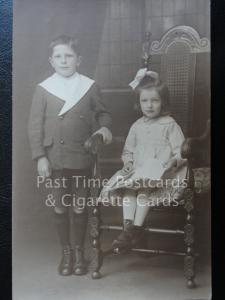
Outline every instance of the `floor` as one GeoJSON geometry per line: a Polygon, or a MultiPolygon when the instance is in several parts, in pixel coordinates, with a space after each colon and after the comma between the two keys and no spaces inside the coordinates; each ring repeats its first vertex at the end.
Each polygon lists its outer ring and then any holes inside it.
{"type": "MultiPolygon", "coordinates": [[[[91,299],[106,300],[138,299],[143,300],[147,299],[158,300],[194,300],[211,299],[211,289],[210,264],[206,262],[197,264],[197,288],[191,290],[186,288],[183,273],[183,263],[182,258],[178,257],[164,256],[157,256],[146,259],[133,253],[125,255],[112,255],[105,258],[102,273],[103,277],[98,280],[92,280],[90,272],[87,275],[79,277],[75,276],[64,277],[57,275],[57,265],[60,259],[60,250],[58,246],[57,239],[54,233],[53,227],[49,226],[46,230],[38,231],[35,226],[31,227],[18,223],[17,229],[14,226],[13,265],[13,300],[87,300],[91,299]]],[[[109,233],[105,233],[106,244],[111,241],[113,237],[109,233]]],[[[85,256],[90,259],[91,254],[89,244],[87,244],[88,251],[85,256]]]]}

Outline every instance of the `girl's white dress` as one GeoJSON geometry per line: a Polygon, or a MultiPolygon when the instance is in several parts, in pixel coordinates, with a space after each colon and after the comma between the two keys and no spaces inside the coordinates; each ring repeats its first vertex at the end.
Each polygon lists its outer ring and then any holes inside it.
{"type": "Polygon", "coordinates": [[[181,158],[181,146],[184,140],[184,136],[180,127],[171,116],[164,116],[154,119],[149,119],[143,116],[134,123],[131,127],[127,137],[122,155],[122,159],[124,163],[133,162],[133,170],[126,175],[120,170],[113,176],[103,188],[100,195],[100,199],[105,199],[115,200],[116,197],[121,197],[124,189],[144,190],[151,195],[151,201],[158,199],[157,203],[166,197],[171,201],[179,196],[187,185],[187,161],[181,158]],[[173,158],[177,158],[177,166],[170,171],[166,171],[165,164],[173,158]]]}

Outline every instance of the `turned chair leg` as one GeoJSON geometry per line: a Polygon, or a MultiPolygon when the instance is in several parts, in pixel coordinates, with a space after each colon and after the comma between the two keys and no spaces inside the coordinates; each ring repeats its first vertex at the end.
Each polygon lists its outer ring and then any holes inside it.
{"type": "Polygon", "coordinates": [[[91,230],[90,234],[92,239],[93,258],[92,263],[93,270],[92,273],[92,279],[97,279],[101,278],[101,274],[100,269],[103,263],[103,254],[101,249],[100,238],[100,232],[101,234],[100,227],[101,220],[100,215],[100,208],[98,204],[95,205],[97,206],[94,206],[90,220],[91,230]]]}
{"type": "Polygon", "coordinates": [[[185,205],[184,207],[187,213],[186,219],[186,223],[184,227],[184,231],[185,235],[184,241],[186,246],[186,254],[184,260],[184,272],[186,279],[188,288],[193,288],[196,286],[195,281],[195,263],[194,242],[194,217],[193,213],[194,209],[194,202],[193,204],[194,197],[193,190],[189,188],[188,188],[185,193],[185,205]]]}

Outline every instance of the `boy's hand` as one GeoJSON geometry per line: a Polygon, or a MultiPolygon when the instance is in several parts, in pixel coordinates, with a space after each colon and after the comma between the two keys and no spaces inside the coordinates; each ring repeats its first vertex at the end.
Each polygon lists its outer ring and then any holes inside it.
{"type": "Polygon", "coordinates": [[[51,167],[49,162],[47,158],[46,157],[42,157],[38,159],[37,165],[37,169],[39,176],[43,176],[45,178],[50,177],[51,173],[51,167]]]}
{"type": "Polygon", "coordinates": [[[103,143],[106,144],[110,144],[112,141],[112,134],[110,130],[106,127],[101,127],[100,129],[96,131],[93,135],[97,134],[101,134],[103,138],[103,143]]]}
{"type": "Polygon", "coordinates": [[[170,160],[165,164],[164,163],[164,168],[166,168],[166,170],[170,170],[177,166],[177,159],[174,158],[170,160]]]}
{"type": "Polygon", "coordinates": [[[126,175],[127,174],[133,170],[133,163],[131,162],[127,162],[129,163],[126,163],[121,171],[122,171],[122,174],[126,175]]]}

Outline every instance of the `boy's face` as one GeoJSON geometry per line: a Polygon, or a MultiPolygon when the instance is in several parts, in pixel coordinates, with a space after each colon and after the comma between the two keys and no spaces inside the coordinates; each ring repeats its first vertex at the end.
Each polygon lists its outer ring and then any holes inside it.
{"type": "Polygon", "coordinates": [[[162,104],[161,98],[156,89],[145,89],[141,91],[140,96],[140,104],[143,115],[151,119],[160,116],[162,104]]]}
{"type": "Polygon", "coordinates": [[[61,45],[54,46],[52,55],[49,59],[51,66],[54,68],[55,72],[64,77],[69,77],[73,75],[76,71],[77,67],[80,63],[80,58],[69,45],[67,45],[61,44],[61,45]]]}

